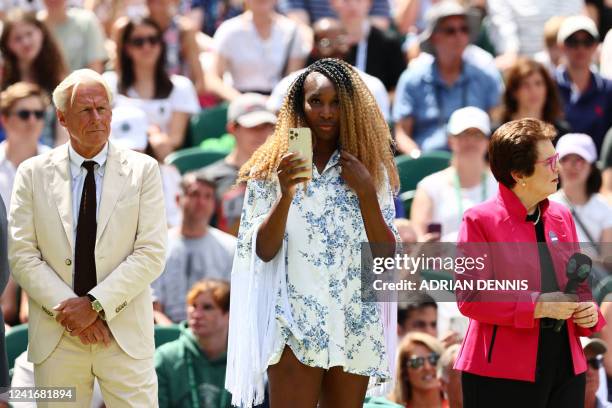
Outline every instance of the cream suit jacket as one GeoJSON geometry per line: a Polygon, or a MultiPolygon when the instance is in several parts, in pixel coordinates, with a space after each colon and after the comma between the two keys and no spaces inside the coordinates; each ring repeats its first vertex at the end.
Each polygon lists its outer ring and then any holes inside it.
{"type": "MultiPolygon", "coordinates": [[[[103,180],[96,234],[95,257],[98,284],[90,293],[101,302],[111,332],[120,347],[130,356],[137,359],[151,358],[154,352],[153,319],[150,284],[163,271],[167,234],[161,177],[157,162],[146,155],[118,148],[110,142],[103,180]]],[[[68,148],[67,144],[25,161],[18,167],[11,200],[9,222],[9,260],[13,277],[29,295],[29,360],[37,365],[45,360],[55,348],[65,328],[55,321],[54,307],[64,300],[76,296],[73,290],[73,261],[74,243],[72,204],[72,190],[68,148]]]]}

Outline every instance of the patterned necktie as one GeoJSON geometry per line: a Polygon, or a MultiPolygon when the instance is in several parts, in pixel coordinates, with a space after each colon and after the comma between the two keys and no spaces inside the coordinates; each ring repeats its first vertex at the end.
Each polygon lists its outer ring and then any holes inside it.
{"type": "Polygon", "coordinates": [[[75,249],[75,263],[74,286],[75,293],[79,296],[85,296],[90,290],[96,286],[97,282],[94,250],[95,246],[97,224],[96,217],[96,188],[94,170],[95,161],[85,161],[81,164],[87,171],[81,198],[78,219],[75,249]]]}

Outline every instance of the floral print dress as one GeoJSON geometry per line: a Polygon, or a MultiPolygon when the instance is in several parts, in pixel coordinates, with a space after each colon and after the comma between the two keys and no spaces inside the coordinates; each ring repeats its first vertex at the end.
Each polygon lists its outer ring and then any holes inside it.
{"type": "MultiPolygon", "coordinates": [[[[276,321],[274,349],[266,365],[272,365],[279,361],[285,345],[289,346],[297,358],[305,365],[327,369],[334,366],[342,366],[346,372],[373,377],[375,381],[389,379],[389,368],[380,313],[376,303],[361,302],[361,243],[368,241],[356,194],[348,187],[340,175],[339,152],[335,150],[321,175],[313,163],[313,179],[305,185],[298,185],[288,216],[285,235],[286,295],[279,289],[276,295],[275,308],[276,321]]],[[[268,215],[280,192],[278,181],[252,180],[248,182],[237,247],[237,256],[245,261],[253,255],[254,231],[268,215]]],[[[397,238],[397,233],[392,223],[395,213],[393,198],[390,187],[388,183],[378,197],[384,219],[397,238]]]]}

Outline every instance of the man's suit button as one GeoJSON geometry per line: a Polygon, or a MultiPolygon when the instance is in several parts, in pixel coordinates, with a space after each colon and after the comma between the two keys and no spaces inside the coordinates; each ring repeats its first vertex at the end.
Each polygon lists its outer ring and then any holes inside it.
{"type": "Polygon", "coordinates": [[[66,258],[68,259],[65,260],[65,264],[68,266],[70,266],[72,263],[71,259],[66,258]]]}

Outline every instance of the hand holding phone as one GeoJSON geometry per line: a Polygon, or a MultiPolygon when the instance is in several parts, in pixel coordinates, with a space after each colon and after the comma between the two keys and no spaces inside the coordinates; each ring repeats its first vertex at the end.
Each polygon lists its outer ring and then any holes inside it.
{"type": "Polygon", "coordinates": [[[307,162],[303,165],[307,170],[300,172],[295,175],[298,177],[304,177],[312,180],[312,160],[313,156],[312,145],[312,136],[310,128],[290,128],[288,136],[288,152],[297,153],[307,162]]]}

